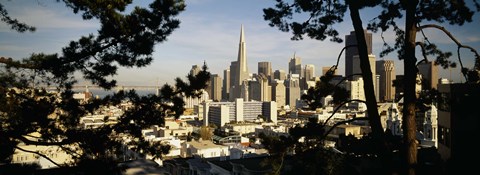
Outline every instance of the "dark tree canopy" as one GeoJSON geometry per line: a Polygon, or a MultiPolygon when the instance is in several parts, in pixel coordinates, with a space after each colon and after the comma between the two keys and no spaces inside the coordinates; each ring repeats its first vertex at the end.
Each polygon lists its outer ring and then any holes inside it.
{"type": "MultiPolygon", "coordinates": [[[[187,81],[177,78],[174,86],[165,84],[158,95],[139,96],[133,91],[120,91],[104,98],[83,102],[74,99],[72,87],[79,79],[73,74],[80,72],[84,79],[107,90],[116,86],[115,76],[119,67],[143,67],[151,64],[154,45],[165,41],[174,30],[179,27],[180,21],[175,17],[186,8],[183,0],[155,0],[147,7],[135,7],[130,11],[126,11],[126,7],[132,4],[132,0],[91,0],[87,1],[65,0],[57,1],[63,3],[75,13],[81,14],[84,20],[97,19],[101,24],[97,34],[90,34],[70,43],[62,49],[62,53],[47,54],[43,53],[34,53],[26,59],[0,57],[0,163],[10,163],[14,150],[21,150],[18,144],[46,146],[57,146],[72,156],[74,160],[73,165],[93,165],[98,168],[112,168],[95,162],[102,162],[109,165],[118,161],[116,156],[121,154],[126,146],[140,153],[159,157],[169,152],[169,145],[149,142],[143,138],[141,130],[156,125],[163,125],[165,116],[178,116],[184,112],[183,96],[199,96],[210,77],[206,64],[197,75],[187,75],[187,81]],[[102,107],[120,104],[127,101],[133,105],[118,118],[115,124],[106,124],[94,129],[85,129],[79,126],[80,118],[102,107]],[[55,93],[49,92],[45,89],[46,85],[57,87],[55,93]],[[122,138],[129,138],[131,142],[125,142],[122,138]],[[38,137],[31,134],[38,133],[38,137]]],[[[34,28],[20,22],[9,16],[5,8],[0,3],[0,13],[2,20],[18,32],[33,31],[34,28]]]]}
{"type": "MultiPolygon", "coordinates": [[[[359,10],[375,7],[375,10],[380,9],[379,14],[374,18],[370,20],[366,28],[374,32],[385,32],[392,29],[395,35],[394,44],[385,43],[380,55],[382,57],[397,50],[399,60],[404,60],[405,80],[403,84],[405,90],[403,114],[404,146],[403,152],[407,163],[402,164],[410,175],[416,163],[416,145],[415,134],[416,130],[415,121],[415,89],[417,70],[418,60],[429,62],[433,61],[444,68],[453,67],[459,64],[468,83],[479,83],[480,57],[476,49],[463,44],[455,38],[453,34],[444,28],[441,24],[456,25],[460,26],[471,21],[475,11],[480,11],[480,4],[475,0],[467,2],[463,0],[443,0],[437,1],[423,0],[405,1],[407,0],[363,1],[348,0],[344,1],[328,0],[298,0],[290,1],[276,0],[276,7],[264,9],[264,19],[268,21],[270,26],[276,27],[281,31],[287,32],[292,31],[293,40],[303,39],[303,35],[322,41],[329,37],[331,41],[338,42],[342,41],[338,36],[338,31],[332,26],[343,21],[348,8],[357,39],[362,72],[365,82],[365,93],[368,112],[372,129],[372,133],[376,132],[382,135],[378,127],[379,119],[378,115],[371,111],[377,111],[374,96],[367,86],[373,83],[369,77],[367,55],[360,52],[365,45],[363,35],[363,26],[360,16],[359,10]],[[458,62],[449,59],[453,54],[448,51],[442,51],[426,37],[424,29],[428,28],[440,30],[452,40],[457,46],[458,62]],[[460,49],[468,49],[474,54],[475,66],[468,68],[464,67],[460,55],[460,49]],[[415,54],[417,45],[420,49],[423,59],[416,59],[415,54]],[[416,33],[423,35],[421,42],[416,40],[416,33]],[[428,60],[428,56],[434,56],[435,60],[428,60]]],[[[328,91],[329,87],[322,87],[321,83],[318,91],[310,90],[309,93],[316,93],[305,96],[311,105],[320,105],[314,97],[322,96],[322,92],[328,91]]],[[[379,137],[385,144],[385,137],[379,137]]]]}

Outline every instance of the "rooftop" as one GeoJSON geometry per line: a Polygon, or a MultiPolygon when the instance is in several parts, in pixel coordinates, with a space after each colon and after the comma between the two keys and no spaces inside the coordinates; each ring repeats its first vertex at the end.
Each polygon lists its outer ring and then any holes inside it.
{"type": "Polygon", "coordinates": [[[198,149],[217,148],[220,147],[225,147],[227,146],[217,145],[212,142],[213,141],[207,140],[198,140],[200,141],[195,141],[187,142],[187,144],[189,144],[194,147],[198,149]]]}

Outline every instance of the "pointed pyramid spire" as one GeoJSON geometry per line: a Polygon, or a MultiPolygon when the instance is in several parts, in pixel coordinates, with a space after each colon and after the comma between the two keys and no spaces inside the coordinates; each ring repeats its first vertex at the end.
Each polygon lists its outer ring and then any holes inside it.
{"type": "Polygon", "coordinates": [[[240,43],[241,43],[245,42],[244,33],[244,28],[242,23],[241,27],[240,36],[240,43]]]}

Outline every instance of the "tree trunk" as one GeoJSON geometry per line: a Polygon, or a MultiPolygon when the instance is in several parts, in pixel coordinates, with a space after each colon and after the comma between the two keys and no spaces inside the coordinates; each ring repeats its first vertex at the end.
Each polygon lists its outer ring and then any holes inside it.
{"type": "Polygon", "coordinates": [[[370,124],[372,131],[371,133],[373,137],[378,151],[383,157],[388,152],[385,144],[385,140],[384,131],[381,125],[380,117],[378,112],[377,103],[375,96],[373,83],[372,74],[368,57],[368,52],[361,19],[359,14],[359,10],[354,3],[349,4],[350,14],[352,21],[354,29],[357,42],[360,61],[360,66],[364,82],[364,91],[366,99],[367,112],[370,124]]]}
{"type": "Polygon", "coordinates": [[[417,31],[415,23],[415,12],[418,1],[416,0],[414,1],[410,1],[404,4],[407,6],[406,11],[406,15],[404,53],[404,97],[403,120],[402,129],[403,127],[403,135],[404,143],[403,158],[404,174],[415,175],[415,167],[417,163],[417,148],[416,133],[415,112],[416,90],[415,91],[417,72],[416,61],[415,55],[415,51],[416,33],[417,31]]]}

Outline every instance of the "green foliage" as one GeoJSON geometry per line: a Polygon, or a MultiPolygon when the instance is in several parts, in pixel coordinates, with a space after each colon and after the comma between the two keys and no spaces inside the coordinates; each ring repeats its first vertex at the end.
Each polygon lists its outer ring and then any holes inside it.
{"type": "MultiPolygon", "coordinates": [[[[448,23],[451,25],[458,25],[460,26],[467,22],[472,22],[474,10],[480,11],[480,4],[475,0],[471,1],[475,5],[476,9],[472,10],[472,8],[463,1],[449,0],[442,0],[440,1],[418,1],[415,12],[416,13],[415,20],[416,25],[420,26],[424,22],[448,23]]],[[[392,28],[396,36],[395,42],[393,46],[385,42],[384,47],[380,54],[381,58],[396,50],[399,59],[404,59],[404,48],[405,40],[404,42],[405,31],[398,26],[397,21],[403,18],[403,13],[409,4],[402,1],[396,1],[390,0],[388,1],[382,1],[380,4],[383,10],[377,17],[370,21],[367,28],[375,32],[379,31],[384,32],[392,28]]],[[[448,58],[452,57],[452,52],[444,52],[438,48],[435,44],[430,42],[423,32],[423,30],[418,30],[421,31],[425,42],[423,43],[422,50],[425,57],[430,55],[435,57],[435,64],[441,65],[443,68],[456,67],[456,63],[448,58]]],[[[476,67],[475,69],[479,69],[480,67],[476,67]]]]}
{"type": "Polygon", "coordinates": [[[16,19],[13,19],[8,13],[8,12],[0,2],[0,17],[1,21],[6,23],[6,24],[10,26],[11,29],[22,33],[28,31],[33,32],[37,29],[35,27],[27,25],[27,24],[21,22],[16,19]]]}
{"type": "MultiPolygon", "coordinates": [[[[169,152],[170,146],[157,143],[151,143],[143,138],[141,131],[154,125],[163,125],[165,116],[180,116],[184,110],[182,96],[199,96],[210,77],[206,64],[198,75],[188,75],[186,81],[176,78],[174,86],[164,84],[159,95],[138,96],[135,91],[120,91],[101,99],[96,99],[82,103],[73,98],[72,86],[78,81],[74,74],[79,73],[93,84],[108,90],[117,85],[114,77],[119,67],[143,67],[151,64],[154,45],[163,42],[179,25],[180,21],[174,18],[186,8],[183,0],[154,0],[147,8],[135,7],[128,13],[125,8],[131,4],[132,0],[97,0],[85,1],[63,0],[67,7],[71,8],[74,13],[81,13],[84,20],[97,19],[101,26],[97,34],[90,34],[70,43],[62,49],[62,54],[52,54],[36,53],[22,60],[0,57],[0,131],[0,163],[9,163],[13,152],[21,142],[30,145],[57,146],[72,156],[74,160],[73,165],[89,167],[93,170],[100,168],[106,172],[115,172],[111,168],[118,162],[127,147],[142,154],[148,154],[157,158],[169,152]],[[133,105],[118,117],[117,123],[102,125],[98,128],[84,129],[79,124],[80,118],[105,106],[114,106],[127,101],[133,105]],[[56,86],[56,92],[52,93],[44,89],[46,85],[56,86]],[[38,133],[39,137],[34,136],[30,133],[38,133]],[[123,138],[128,138],[131,142],[126,142],[123,138]]],[[[3,6],[1,6],[2,21],[8,13],[3,13],[3,6]]]]}
{"type": "Polygon", "coordinates": [[[433,89],[426,90],[422,90],[420,93],[416,103],[417,109],[421,110],[419,111],[424,111],[428,110],[430,105],[433,105],[438,106],[437,103],[440,99],[441,98],[441,94],[438,90],[433,88],[433,89]]]}
{"type": "Polygon", "coordinates": [[[269,25],[273,27],[277,27],[284,32],[288,32],[291,30],[293,35],[292,40],[299,40],[303,39],[303,35],[306,35],[311,38],[319,40],[324,40],[328,37],[331,37],[330,41],[336,42],[340,42],[344,41],[339,36],[338,31],[332,27],[333,24],[342,22],[347,9],[347,5],[339,1],[321,1],[301,0],[297,0],[291,3],[278,0],[275,8],[268,8],[264,9],[264,19],[270,22],[269,25]],[[309,14],[306,21],[299,22],[295,21],[290,21],[293,17],[295,13],[305,13],[309,14]]]}
{"type": "Polygon", "coordinates": [[[303,94],[301,97],[302,100],[304,100],[311,110],[314,110],[321,107],[328,105],[329,104],[322,104],[321,102],[322,98],[327,97],[325,96],[332,95],[333,97],[333,103],[335,104],[339,104],[344,101],[345,101],[349,98],[349,94],[347,90],[345,88],[335,85],[330,82],[331,81],[333,77],[333,73],[336,69],[334,65],[325,75],[320,78],[320,81],[316,82],[315,86],[308,89],[306,94],[303,94]]]}

